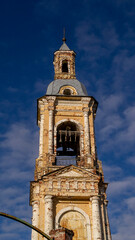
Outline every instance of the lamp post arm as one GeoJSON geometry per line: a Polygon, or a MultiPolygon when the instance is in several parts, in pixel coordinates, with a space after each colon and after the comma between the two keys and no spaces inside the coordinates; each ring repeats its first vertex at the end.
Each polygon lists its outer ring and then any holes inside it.
{"type": "Polygon", "coordinates": [[[54,240],[38,228],[29,223],[14,216],[1,212],[0,211],[0,216],[1,216],[12,219],[13,220],[14,220],[23,224],[30,228],[31,228],[40,234],[44,237],[49,240],[54,240]]]}

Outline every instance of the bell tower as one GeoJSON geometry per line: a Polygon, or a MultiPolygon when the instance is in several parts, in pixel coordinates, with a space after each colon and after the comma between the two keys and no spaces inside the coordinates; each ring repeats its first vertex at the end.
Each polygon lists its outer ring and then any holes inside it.
{"type": "MultiPolygon", "coordinates": [[[[49,235],[51,230],[58,229],[62,227],[74,231],[73,240],[111,240],[111,236],[109,222],[107,212],[107,207],[106,190],[108,184],[104,182],[104,178],[101,161],[98,160],[96,149],[94,125],[98,103],[92,96],[88,96],[86,88],[81,82],[76,79],[75,70],[75,52],[69,49],[66,43],[66,39],[63,37],[63,43],[59,50],[54,53],[54,80],[49,84],[45,95],[39,98],[37,102],[38,107],[37,114],[37,122],[40,130],[39,135],[39,155],[36,160],[34,181],[31,182],[30,193],[30,205],[32,205],[33,212],[32,223],[49,235]]],[[[32,240],[41,240],[40,235],[33,231],[32,234],[32,240]]]]}

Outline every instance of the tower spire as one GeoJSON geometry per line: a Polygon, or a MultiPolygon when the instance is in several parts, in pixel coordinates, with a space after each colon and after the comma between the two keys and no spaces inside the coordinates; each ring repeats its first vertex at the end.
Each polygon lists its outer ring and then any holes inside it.
{"type": "Polygon", "coordinates": [[[64,26],[63,33],[63,37],[62,40],[64,44],[66,42],[65,33],[65,28],[64,26]]]}

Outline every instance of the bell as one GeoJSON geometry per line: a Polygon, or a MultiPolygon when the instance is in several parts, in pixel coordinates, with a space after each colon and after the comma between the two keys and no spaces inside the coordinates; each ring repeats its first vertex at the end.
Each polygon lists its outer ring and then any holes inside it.
{"type": "Polygon", "coordinates": [[[71,143],[71,131],[69,131],[69,140],[71,143]]]}
{"type": "Polygon", "coordinates": [[[76,141],[76,131],[75,133],[75,143],[76,141]]]}
{"type": "Polygon", "coordinates": [[[61,144],[62,140],[62,136],[61,131],[59,131],[60,133],[60,139],[59,141],[61,144]]]}
{"type": "Polygon", "coordinates": [[[65,141],[67,141],[67,131],[65,131],[65,141]]]}

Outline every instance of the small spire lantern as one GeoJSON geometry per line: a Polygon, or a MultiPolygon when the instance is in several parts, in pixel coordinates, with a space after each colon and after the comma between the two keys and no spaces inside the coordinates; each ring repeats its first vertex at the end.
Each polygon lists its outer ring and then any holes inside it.
{"type": "Polygon", "coordinates": [[[63,43],[61,47],[54,53],[54,63],[53,61],[54,67],[55,76],[54,74],[54,80],[59,79],[76,79],[75,70],[75,55],[76,55],[74,51],[69,49],[69,48],[66,43],[65,33],[65,29],[64,28],[63,40],[62,38],[63,43]]]}

